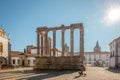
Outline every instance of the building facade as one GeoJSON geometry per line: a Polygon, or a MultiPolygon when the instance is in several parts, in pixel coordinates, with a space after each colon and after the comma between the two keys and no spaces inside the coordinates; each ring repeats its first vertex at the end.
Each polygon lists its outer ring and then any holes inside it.
{"type": "Polygon", "coordinates": [[[93,50],[93,52],[84,52],[85,60],[86,58],[85,62],[88,66],[88,64],[91,66],[103,66],[108,67],[109,66],[109,62],[110,52],[106,51],[101,51],[101,47],[99,45],[98,40],[93,50]]]}
{"type": "Polygon", "coordinates": [[[35,61],[36,59],[34,58],[38,56],[35,54],[24,53],[17,51],[11,51],[11,64],[14,66],[35,66],[35,61]]]}
{"type": "MultiPolygon", "coordinates": [[[[34,57],[38,56],[37,53],[37,47],[32,45],[28,45],[26,48],[26,51],[28,52],[24,53],[18,52],[16,51],[12,51],[11,54],[12,59],[11,61],[12,65],[17,66],[35,66],[36,58],[34,57]]],[[[105,51],[101,51],[98,41],[97,41],[96,45],[93,51],[94,52],[84,52],[84,54],[86,61],[85,60],[86,64],[90,64],[92,66],[103,66],[108,67],[109,65],[110,52],[105,51]]],[[[62,56],[62,51],[56,48],[55,53],[56,53],[54,56],[53,51],[52,49],[51,51],[51,56],[53,56],[57,57],[62,56]]],[[[65,43],[66,51],[65,56],[70,56],[68,46],[67,47],[65,43]]],[[[79,55],[79,53],[75,53],[74,55],[79,55]]],[[[41,50],[41,47],[40,48],[41,50]]]]}
{"type": "Polygon", "coordinates": [[[120,37],[119,37],[115,39],[109,44],[110,48],[111,55],[110,56],[110,61],[109,62],[110,66],[108,66],[112,68],[119,67],[120,67],[120,37]]]}
{"type": "Polygon", "coordinates": [[[10,65],[10,37],[6,35],[6,31],[5,33],[4,29],[0,28],[0,65],[10,65]]]}
{"type": "Polygon", "coordinates": [[[85,52],[85,55],[84,53],[86,60],[86,64],[91,64],[91,66],[104,66],[108,67],[109,66],[109,62],[110,52],[106,51],[101,51],[101,47],[99,45],[98,40],[95,47],[94,46],[94,51],[92,52],[85,52]]]}
{"type": "MultiPolygon", "coordinates": [[[[36,58],[38,56],[37,53],[37,47],[32,45],[30,45],[26,47],[26,51],[28,52],[25,53],[17,51],[11,51],[11,64],[14,66],[29,66],[30,67],[35,66],[36,58]]],[[[51,50],[51,56],[53,56],[57,57],[62,56],[62,51],[60,51],[60,50],[56,48],[55,55],[53,55],[53,50],[51,50]]],[[[65,53],[65,56],[67,56],[67,53],[65,53]]]]}
{"type": "Polygon", "coordinates": [[[108,67],[109,65],[109,61],[110,53],[108,52],[85,52],[85,56],[84,54],[86,60],[86,64],[90,64],[92,66],[101,66],[108,67]]]}

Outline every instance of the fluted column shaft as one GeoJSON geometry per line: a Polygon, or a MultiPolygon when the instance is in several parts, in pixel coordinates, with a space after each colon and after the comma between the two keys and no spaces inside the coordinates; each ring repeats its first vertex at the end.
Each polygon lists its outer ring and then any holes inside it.
{"type": "Polygon", "coordinates": [[[40,41],[38,40],[40,40],[39,36],[39,32],[37,32],[37,54],[39,57],[40,51],[40,41]]]}
{"type": "Polygon", "coordinates": [[[56,50],[55,52],[56,45],[56,30],[53,30],[53,56],[55,56],[55,55],[56,50]]]}
{"type": "Polygon", "coordinates": [[[49,55],[48,54],[48,31],[46,29],[45,34],[45,56],[49,55]]]}
{"type": "Polygon", "coordinates": [[[80,55],[83,55],[84,53],[84,33],[83,29],[80,29],[80,55]]]}
{"type": "Polygon", "coordinates": [[[71,52],[70,50],[71,56],[73,56],[74,50],[74,29],[72,27],[70,30],[70,48],[71,52]]]}
{"type": "Polygon", "coordinates": [[[49,46],[49,50],[50,52],[49,51],[51,57],[51,42],[50,40],[49,46]]]}
{"type": "Polygon", "coordinates": [[[64,46],[64,33],[65,29],[62,29],[62,56],[64,56],[65,47],[64,46]]]}
{"type": "Polygon", "coordinates": [[[43,34],[41,32],[41,56],[43,56],[43,34]]]}

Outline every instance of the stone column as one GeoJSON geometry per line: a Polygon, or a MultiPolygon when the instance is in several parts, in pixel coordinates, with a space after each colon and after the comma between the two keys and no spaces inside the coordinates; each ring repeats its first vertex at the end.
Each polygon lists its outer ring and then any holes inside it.
{"type": "Polygon", "coordinates": [[[62,56],[64,56],[65,47],[64,46],[64,36],[65,28],[62,28],[62,56]]]}
{"type": "Polygon", "coordinates": [[[40,49],[40,44],[39,40],[40,40],[39,36],[39,32],[37,32],[37,54],[39,57],[40,51],[39,52],[40,49]]]}
{"type": "Polygon", "coordinates": [[[55,56],[55,52],[57,51],[55,51],[56,45],[56,29],[54,29],[53,32],[53,56],[55,56]]]}
{"type": "Polygon", "coordinates": [[[50,57],[51,55],[51,41],[50,39],[49,45],[50,57]]]}
{"type": "Polygon", "coordinates": [[[41,55],[41,49],[40,51],[41,47],[41,36],[39,32],[39,55],[41,55]]]}
{"type": "Polygon", "coordinates": [[[84,29],[82,27],[80,30],[80,55],[83,55],[84,53],[84,29]]]}
{"type": "Polygon", "coordinates": [[[49,55],[48,54],[48,31],[46,29],[45,34],[45,56],[49,55]]]}
{"type": "Polygon", "coordinates": [[[41,56],[43,56],[43,34],[41,32],[41,56]]]}
{"type": "Polygon", "coordinates": [[[73,56],[74,50],[74,28],[72,26],[70,29],[70,50],[71,56],[73,56]]]}

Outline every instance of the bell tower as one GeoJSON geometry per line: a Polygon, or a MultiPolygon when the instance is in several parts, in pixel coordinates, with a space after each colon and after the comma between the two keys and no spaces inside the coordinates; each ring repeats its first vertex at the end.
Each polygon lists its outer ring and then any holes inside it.
{"type": "Polygon", "coordinates": [[[94,52],[101,52],[101,46],[100,48],[99,44],[97,40],[96,45],[94,48],[94,52]]]}

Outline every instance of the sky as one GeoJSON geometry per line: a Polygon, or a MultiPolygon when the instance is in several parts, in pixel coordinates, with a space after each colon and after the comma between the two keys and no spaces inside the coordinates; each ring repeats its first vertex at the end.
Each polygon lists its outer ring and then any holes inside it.
{"type": "MultiPolygon", "coordinates": [[[[120,0],[0,0],[0,23],[8,35],[9,33],[10,35],[10,41],[12,46],[12,50],[19,51],[23,51],[27,44],[28,45],[34,45],[36,46],[37,41],[36,28],[44,26],[51,27],[61,26],[63,23],[65,26],[69,26],[70,24],[79,23],[83,23],[84,27],[85,34],[84,38],[85,52],[92,51],[96,44],[97,40],[98,40],[100,46],[102,51],[109,51],[109,43],[114,39],[120,36],[120,0]]],[[[75,29],[74,34],[74,52],[78,52],[79,50],[79,30],[75,29]]],[[[56,40],[56,47],[60,49],[61,49],[61,31],[57,31],[56,40]]],[[[65,34],[65,44],[66,42],[69,47],[70,45],[70,31],[66,29],[65,34]]],[[[52,38],[52,31],[51,33],[50,31],[48,35],[52,38]]]]}

